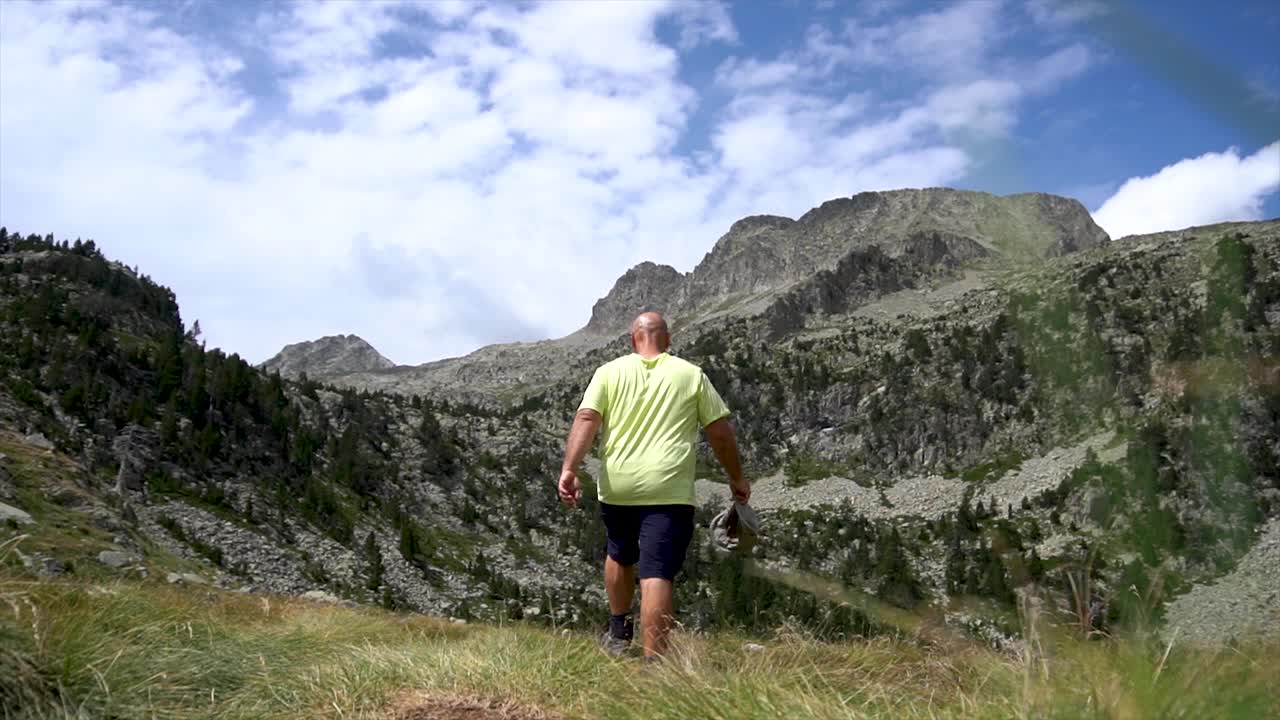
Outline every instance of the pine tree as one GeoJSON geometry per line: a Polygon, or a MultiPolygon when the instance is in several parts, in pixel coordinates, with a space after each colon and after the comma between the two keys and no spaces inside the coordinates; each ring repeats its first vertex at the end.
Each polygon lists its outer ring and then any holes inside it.
{"type": "Polygon", "coordinates": [[[1003,563],[998,555],[990,551],[987,555],[987,561],[983,572],[982,583],[982,589],[985,594],[1002,602],[1012,602],[1013,594],[1008,582],[1006,573],[1003,563]]]}
{"type": "Polygon", "coordinates": [[[977,568],[971,565],[968,569],[965,576],[964,593],[967,595],[977,596],[981,589],[981,580],[977,568]]]}
{"type": "Polygon", "coordinates": [[[488,580],[490,576],[490,572],[485,558],[482,552],[477,552],[476,556],[471,566],[471,574],[481,580],[488,580]]]}
{"type": "Polygon", "coordinates": [[[155,364],[157,374],[156,381],[156,398],[159,403],[166,403],[172,399],[175,392],[181,387],[183,379],[183,359],[180,344],[180,337],[175,333],[170,333],[161,344],[155,364]]]}
{"type": "Polygon", "coordinates": [[[888,534],[882,534],[878,543],[876,572],[880,579],[879,589],[880,595],[889,601],[904,607],[913,607],[921,597],[920,589],[912,573],[897,529],[893,528],[888,534]]]}
{"type": "Polygon", "coordinates": [[[953,531],[951,538],[945,573],[948,590],[953,593],[961,592],[964,588],[965,579],[966,559],[958,524],[953,531]]]}
{"type": "Polygon", "coordinates": [[[404,523],[401,529],[399,548],[402,556],[407,561],[421,569],[426,569],[428,560],[428,550],[423,543],[416,525],[410,521],[404,523]]]}
{"type": "Polygon", "coordinates": [[[370,531],[367,536],[364,545],[364,558],[369,568],[366,586],[369,590],[375,590],[383,584],[385,569],[382,556],[374,532],[370,531]]]}
{"type": "Polygon", "coordinates": [[[1032,581],[1039,582],[1044,576],[1044,565],[1036,550],[1032,548],[1027,564],[1027,572],[1032,581]]]}
{"type": "Polygon", "coordinates": [[[979,528],[978,523],[978,519],[973,510],[970,504],[969,497],[966,495],[963,499],[960,507],[956,515],[956,525],[962,530],[970,535],[977,532],[979,528]]]}

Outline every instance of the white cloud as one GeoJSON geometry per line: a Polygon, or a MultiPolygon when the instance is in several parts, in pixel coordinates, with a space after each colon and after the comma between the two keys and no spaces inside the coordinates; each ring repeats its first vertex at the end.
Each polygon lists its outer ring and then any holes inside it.
{"type": "Polygon", "coordinates": [[[982,2],[959,3],[934,12],[924,13],[894,24],[889,37],[894,51],[893,57],[904,60],[913,68],[924,68],[950,76],[968,77],[982,68],[990,50],[1003,33],[1001,22],[1001,1],[989,0],[982,2]]]}
{"type": "Polygon", "coordinates": [[[1093,213],[1096,222],[1114,238],[1226,221],[1260,219],[1265,198],[1280,190],[1280,140],[1242,158],[1235,147],[1221,153],[1211,152],[1166,166],[1153,175],[1129,179],[1093,213]]]}
{"type": "Polygon", "coordinates": [[[269,49],[276,61],[289,73],[287,85],[291,106],[297,112],[312,113],[327,109],[374,83],[387,71],[387,64],[373,61],[375,39],[397,26],[396,12],[403,3],[316,2],[291,4],[282,16],[266,15],[261,23],[270,40],[269,49]]]}
{"type": "Polygon", "coordinates": [[[657,42],[653,34],[654,24],[670,9],[664,4],[644,2],[609,3],[564,1],[542,4],[527,12],[503,6],[477,17],[477,25],[487,31],[506,31],[515,38],[520,46],[532,55],[557,62],[572,72],[579,72],[588,77],[599,74],[635,76],[674,71],[677,61],[676,51],[657,42]]]}
{"type": "Polygon", "coordinates": [[[1053,90],[1062,83],[1083,74],[1093,63],[1092,55],[1086,47],[1078,42],[1058,50],[1034,63],[1026,79],[1028,86],[1035,91],[1042,92],[1053,90]]]}
{"type": "Polygon", "coordinates": [[[1105,15],[1111,11],[1103,0],[1027,0],[1025,7],[1026,11],[1037,25],[1050,29],[1059,29],[1105,15]]]}
{"type": "MultiPolygon", "coordinates": [[[[733,97],[713,108],[681,79],[681,48],[724,49],[738,38],[727,8],[721,3],[576,2],[506,5],[327,2],[268,7],[239,42],[266,52],[233,53],[211,36],[178,33],[155,15],[124,6],[5,2],[0,37],[0,220],[14,230],[96,238],[107,251],[175,288],[188,321],[199,318],[210,343],[261,361],[287,342],[355,331],[398,362],[415,362],[469,351],[481,343],[565,334],[584,324],[592,304],[627,267],[646,258],[690,269],[734,219],[761,211],[796,215],[824,200],[862,190],[956,183],[973,161],[945,137],[956,128],[1008,129],[1030,79],[1012,72],[974,73],[993,61],[997,35],[986,2],[933,12],[910,34],[911,17],[867,22],[862,40],[815,27],[777,58],[731,58],[718,66],[719,87],[733,97]],[[839,73],[896,62],[914,77],[932,77],[909,96],[885,98],[830,83],[839,73]],[[705,137],[690,137],[694,111],[701,113],[705,137]],[[942,73],[940,62],[970,70],[942,73]]],[[[1039,73],[1053,81],[1081,65],[1064,55],[1039,73]]]]}
{"type": "Polygon", "coordinates": [[[708,42],[737,43],[738,36],[726,3],[718,0],[686,0],[677,5],[677,15],[681,24],[679,46],[683,51],[708,42]]]}
{"type": "Polygon", "coordinates": [[[834,27],[818,24],[808,26],[801,46],[781,53],[774,60],[764,61],[755,58],[729,57],[717,68],[716,80],[720,85],[737,90],[750,90],[787,83],[791,86],[828,78],[838,72],[892,71],[896,76],[909,77],[932,86],[948,82],[968,82],[990,75],[992,51],[1008,33],[1001,26],[1002,2],[993,1],[959,3],[937,10],[889,17],[872,7],[862,7],[863,12],[834,27]]]}
{"type": "Polygon", "coordinates": [[[716,70],[715,78],[717,83],[728,88],[739,91],[780,85],[804,74],[804,70],[796,62],[788,60],[767,61],[763,62],[752,58],[743,59],[732,57],[724,61],[716,70]]]}
{"type": "Polygon", "coordinates": [[[1005,133],[1013,125],[1016,102],[1022,97],[1023,88],[1011,80],[976,80],[976,81],[944,87],[930,96],[926,106],[932,121],[945,130],[969,129],[991,134],[1005,133]]]}

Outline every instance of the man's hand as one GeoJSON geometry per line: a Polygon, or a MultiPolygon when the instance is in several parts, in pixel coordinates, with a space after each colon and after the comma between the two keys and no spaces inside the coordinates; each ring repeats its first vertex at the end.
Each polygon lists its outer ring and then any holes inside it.
{"type": "Polygon", "coordinates": [[[745,477],[741,477],[730,482],[730,486],[734,500],[739,503],[745,504],[749,500],[751,493],[751,486],[749,481],[745,477]]]}
{"type": "Polygon", "coordinates": [[[597,431],[602,423],[602,416],[595,409],[583,408],[576,413],[567,444],[565,461],[563,465],[557,492],[562,502],[569,507],[575,507],[581,497],[581,485],[576,476],[576,471],[591,446],[597,431]]]}
{"type": "Polygon", "coordinates": [[[558,492],[561,502],[569,507],[576,507],[581,497],[581,484],[576,476],[576,472],[572,470],[563,470],[561,474],[558,486],[558,492]]]}

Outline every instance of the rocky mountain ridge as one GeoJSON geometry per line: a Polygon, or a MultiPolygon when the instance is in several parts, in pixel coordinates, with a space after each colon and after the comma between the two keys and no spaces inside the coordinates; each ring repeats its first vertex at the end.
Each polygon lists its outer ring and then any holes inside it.
{"type": "Polygon", "coordinates": [[[801,328],[807,315],[847,312],[881,295],[955,276],[958,269],[985,260],[1003,263],[1027,262],[1103,245],[1108,238],[1078,201],[1037,192],[999,197],[985,193],[935,188],[862,193],[824,203],[796,219],[768,215],[752,216],[736,221],[692,271],[685,275],[671,267],[646,261],[624,272],[607,295],[595,303],[587,326],[561,340],[489,346],[466,356],[388,372],[354,372],[344,376],[328,376],[329,381],[348,386],[402,393],[471,392],[475,401],[518,399],[563,379],[564,362],[616,342],[639,311],[662,311],[680,334],[692,341],[705,323],[730,318],[766,318],[762,335],[776,339],[801,328]]]}
{"type": "Polygon", "coordinates": [[[854,254],[875,247],[889,259],[912,256],[931,266],[947,259],[960,264],[991,256],[1014,260],[1042,258],[1099,246],[1109,240],[1080,203],[1071,199],[1036,193],[998,197],[986,193],[935,188],[864,193],[823,203],[795,220],[777,216],[752,216],[738,220],[682,282],[677,284],[669,266],[641,266],[622,276],[612,292],[596,304],[588,327],[610,335],[625,331],[625,324],[633,315],[619,293],[632,300],[641,298],[685,323],[733,307],[745,314],[766,306],[771,297],[809,281],[822,272],[834,272],[854,254]],[[613,307],[625,308],[621,313],[610,312],[613,307]],[[661,308],[657,298],[669,298],[661,308]]]}

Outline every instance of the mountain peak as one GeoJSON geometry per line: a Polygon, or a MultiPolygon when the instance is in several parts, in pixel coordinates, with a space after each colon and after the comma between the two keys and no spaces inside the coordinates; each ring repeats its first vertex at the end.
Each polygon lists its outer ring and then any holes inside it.
{"type": "Polygon", "coordinates": [[[989,193],[938,187],[865,192],[824,202],[795,219],[774,215],[752,215],[737,220],[687,276],[671,267],[643,261],[620,276],[612,290],[595,304],[586,332],[607,335],[624,332],[631,319],[639,312],[653,310],[680,317],[705,315],[711,308],[726,308],[742,303],[754,308],[769,297],[835,268],[850,254],[876,248],[890,258],[918,252],[923,241],[958,262],[992,256],[1023,260],[1042,259],[1103,245],[1109,238],[1079,201],[1038,192],[998,196],[989,193]]]}
{"type": "Polygon", "coordinates": [[[283,377],[296,378],[304,373],[313,379],[339,376],[359,372],[382,370],[395,367],[395,363],[383,356],[365,340],[354,334],[321,337],[316,340],[289,344],[259,367],[267,371],[278,371],[283,377]]]}
{"type": "Polygon", "coordinates": [[[771,215],[752,215],[740,219],[732,224],[729,231],[730,234],[740,234],[762,229],[784,229],[795,223],[793,219],[781,216],[771,215]]]}
{"type": "Polygon", "coordinates": [[[685,276],[670,266],[645,261],[626,271],[616,282],[608,294],[596,302],[592,310],[592,316],[585,329],[593,333],[610,334],[623,332],[635,316],[642,312],[655,311],[665,313],[671,309],[674,295],[684,282],[685,276]]]}

